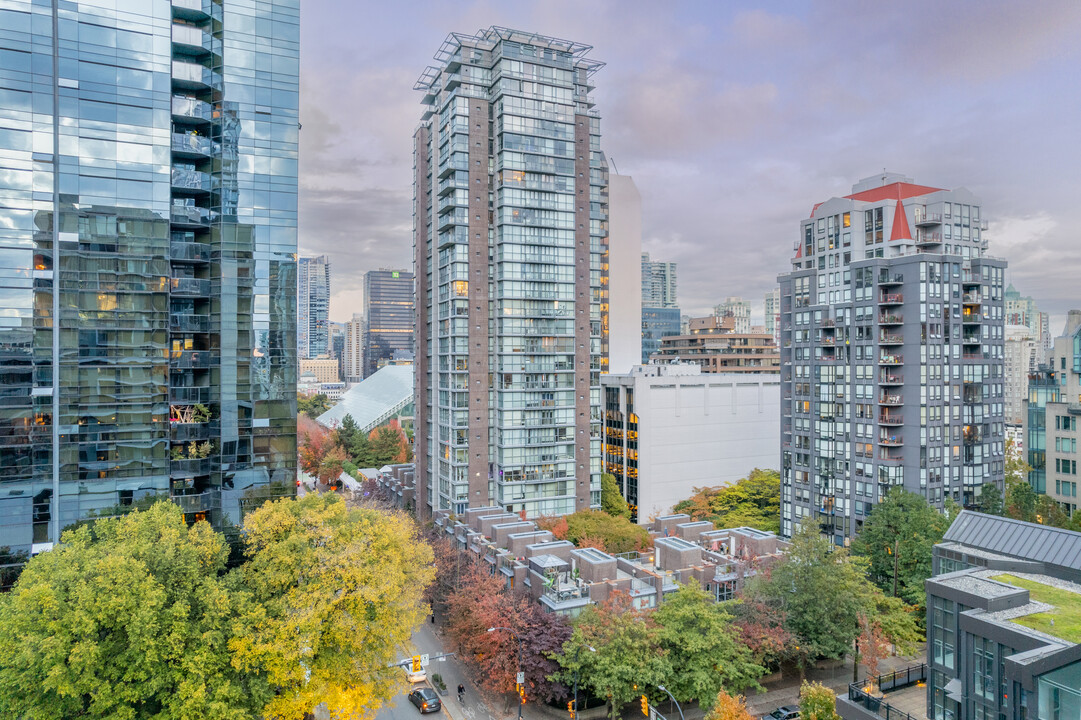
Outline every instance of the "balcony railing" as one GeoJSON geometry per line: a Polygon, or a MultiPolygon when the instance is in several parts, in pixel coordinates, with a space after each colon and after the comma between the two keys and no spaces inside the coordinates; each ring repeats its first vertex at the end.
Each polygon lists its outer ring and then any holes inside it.
{"type": "Polygon", "coordinates": [[[210,292],[210,280],[197,278],[171,278],[171,290],[173,295],[203,297],[209,296],[210,292]]]}
{"type": "Polygon", "coordinates": [[[220,5],[217,5],[209,0],[171,0],[174,16],[197,21],[202,21],[214,17],[220,17],[220,5]]]}
{"type": "Polygon", "coordinates": [[[209,402],[211,387],[170,387],[169,392],[169,400],[171,404],[177,403],[200,404],[205,404],[209,402]]]}
{"type": "Polygon", "coordinates": [[[900,355],[882,355],[879,359],[879,364],[884,365],[903,365],[903,357],[900,355]]]}
{"type": "Polygon", "coordinates": [[[892,406],[899,406],[903,404],[903,400],[901,395],[885,394],[881,394],[879,397],[879,403],[883,405],[892,406]]]}
{"type": "Polygon", "coordinates": [[[210,474],[211,470],[211,462],[210,458],[198,458],[192,459],[189,458],[185,459],[173,459],[170,463],[170,475],[173,477],[191,477],[210,474]]]}
{"type": "Polygon", "coordinates": [[[176,86],[191,89],[200,90],[213,89],[221,91],[222,85],[221,75],[211,69],[198,64],[174,60],[172,64],[172,78],[176,86]]]}
{"type": "Polygon", "coordinates": [[[928,226],[941,224],[943,219],[942,213],[934,213],[929,212],[925,213],[917,213],[916,218],[916,226],[928,226]]]}
{"type": "Polygon", "coordinates": [[[900,436],[894,435],[881,437],[879,441],[881,445],[889,447],[899,447],[903,445],[903,441],[900,436]]]}
{"type": "Polygon", "coordinates": [[[877,687],[882,694],[928,681],[928,671],[926,663],[904,669],[849,684],[848,701],[858,704],[888,720],[921,720],[892,706],[883,699],[870,694],[870,689],[877,687]]]}
{"type": "Polygon", "coordinates": [[[170,330],[176,332],[209,332],[210,317],[206,315],[182,314],[170,314],[170,330]]]}
{"type": "Polygon", "coordinates": [[[218,492],[214,491],[205,491],[200,493],[179,495],[171,495],[172,501],[178,505],[184,513],[188,513],[207,512],[220,507],[220,496],[218,492]]]}
{"type": "Polygon", "coordinates": [[[884,425],[899,425],[903,424],[903,420],[901,414],[887,413],[881,413],[879,416],[879,424],[884,425]]]}
{"type": "Polygon", "coordinates": [[[903,304],[903,294],[899,293],[884,293],[880,295],[879,302],[881,304],[903,304]]]}
{"type": "Polygon", "coordinates": [[[174,189],[196,192],[210,192],[217,189],[220,185],[220,179],[205,172],[199,171],[184,167],[174,166],[171,172],[171,184],[174,189]]]}
{"type": "Polygon", "coordinates": [[[891,345],[903,344],[903,336],[894,334],[890,334],[882,333],[879,339],[880,344],[891,345]]]}
{"type": "Polygon", "coordinates": [[[917,245],[932,245],[941,244],[943,240],[942,232],[933,232],[919,231],[917,234],[917,245]]]}
{"type": "Polygon", "coordinates": [[[895,314],[884,314],[879,316],[879,325],[894,325],[903,324],[903,317],[895,314]]]}
{"type": "Polygon", "coordinates": [[[174,153],[185,155],[191,155],[203,157],[210,157],[216,155],[220,152],[220,144],[207,137],[189,133],[173,133],[171,137],[171,148],[174,153]]]}
{"type": "Polygon", "coordinates": [[[172,96],[172,114],[175,118],[179,118],[209,122],[214,121],[214,109],[211,104],[197,99],[180,95],[172,96]]]}
{"type": "Polygon", "coordinates": [[[207,227],[218,219],[218,213],[203,207],[180,205],[173,204],[170,208],[170,218],[173,225],[207,227]]]}
{"type": "Polygon", "coordinates": [[[170,423],[170,436],[172,441],[176,443],[185,443],[193,441],[205,441],[217,436],[218,430],[218,420],[201,423],[188,423],[174,422],[170,423]]]}
{"type": "Polygon", "coordinates": [[[173,261],[184,262],[208,262],[210,259],[210,247],[208,244],[191,242],[177,242],[175,241],[170,244],[170,257],[173,261]]]}

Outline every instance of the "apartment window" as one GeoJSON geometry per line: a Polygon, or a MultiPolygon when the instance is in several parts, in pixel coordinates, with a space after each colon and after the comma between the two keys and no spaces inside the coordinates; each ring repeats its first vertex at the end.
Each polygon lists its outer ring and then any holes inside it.
{"type": "Polygon", "coordinates": [[[956,670],[955,655],[955,602],[943,598],[932,597],[932,620],[931,635],[932,657],[934,663],[952,670],[956,670]]]}

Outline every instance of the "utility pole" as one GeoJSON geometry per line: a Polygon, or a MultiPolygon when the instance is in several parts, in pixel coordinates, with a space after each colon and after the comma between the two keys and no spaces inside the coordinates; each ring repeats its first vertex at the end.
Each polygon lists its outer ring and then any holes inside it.
{"type": "Polygon", "coordinates": [[[898,567],[899,538],[895,538],[893,553],[894,557],[893,580],[893,596],[897,597],[898,567]]]}

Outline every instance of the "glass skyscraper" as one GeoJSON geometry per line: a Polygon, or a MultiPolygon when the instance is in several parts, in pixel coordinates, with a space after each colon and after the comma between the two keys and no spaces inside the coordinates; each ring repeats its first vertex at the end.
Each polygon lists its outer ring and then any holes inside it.
{"type": "Polygon", "coordinates": [[[298,263],[297,345],[299,358],[309,359],[331,354],[329,314],[330,280],[331,269],[329,259],[324,255],[312,257],[300,257],[298,263]]]}
{"type": "Polygon", "coordinates": [[[64,528],[88,516],[113,514],[152,495],[173,496],[191,520],[203,518],[222,528],[241,523],[246,501],[274,492],[291,493],[295,474],[295,346],[299,1],[142,0],[137,3],[66,2],[58,4],[10,0],[0,8],[0,501],[0,550],[9,562],[52,546],[64,528]]]}
{"type": "Polygon", "coordinates": [[[600,121],[590,97],[594,73],[602,64],[587,57],[589,45],[493,26],[474,35],[451,33],[415,87],[424,93],[422,122],[414,137],[415,183],[414,248],[416,283],[416,472],[418,513],[498,504],[528,517],[568,513],[600,504],[600,373],[607,371],[608,291],[608,168],[600,146],[600,121]]]}
{"type": "Polygon", "coordinates": [[[380,367],[395,358],[395,354],[411,357],[414,351],[413,334],[414,311],[413,304],[413,273],[402,270],[390,270],[382,269],[364,273],[364,315],[367,321],[364,331],[363,357],[364,361],[364,377],[368,377],[380,367]]]}

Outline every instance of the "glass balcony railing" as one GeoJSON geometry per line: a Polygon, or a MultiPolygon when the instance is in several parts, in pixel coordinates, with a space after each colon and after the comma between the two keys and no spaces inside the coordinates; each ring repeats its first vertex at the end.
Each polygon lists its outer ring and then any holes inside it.
{"type": "Polygon", "coordinates": [[[171,214],[170,219],[173,224],[191,226],[199,226],[204,227],[208,226],[217,219],[218,214],[206,208],[186,205],[178,205],[174,204],[171,208],[171,214]]]}
{"type": "Polygon", "coordinates": [[[173,459],[170,463],[170,475],[173,477],[192,477],[202,475],[208,475],[211,471],[211,462],[209,458],[198,458],[194,459],[186,458],[184,459],[173,459]]]}
{"type": "Polygon", "coordinates": [[[210,280],[197,278],[172,278],[170,283],[172,294],[179,296],[193,296],[204,297],[210,295],[210,280]]]}
{"type": "Polygon", "coordinates": [[[174,22],[172,26],[172,42],[188,52],[212,52],[214,40],[212,35],[199,27],[174,22]]]}
{"type": "Polygon", "coordinates": [[[220,497],[217,491],[205,491],[203,492],[190,494],[174,495],[171,498],[181,509],[185,513],[190,513],[205,512],[216,509],[220,506],[220,497]]]}
{"type": "Polygon", "coordinates": [[[177,443],[185,443],[193,441],[205,441],[217,436],[218,430],[218,421],[214,421],[201,423],[184,423],[176,422],[170,423],[171,441],[177,443]]]}
{"type": "Polygon", "coordinates": [[[172,133],[171,148],[174,153],[185,155],[195,155],[203,157],[211,157],[220,154],[220,144],[207,137],[189,133],[172,133]]]}
{"type": "Polygon", "coordinates": [[[169,324],[171,332],[209,332],[210,317],[205,315],[183,314],[171,314],[169,324]]]}
{"type": "Polygon", "coordinates": [[[172,115],[176,118],[181,118],[189,120],[196,120],[210,122],[214,121],[214,109],[211,104],[194,98],[179,95],[172,97],[172,115]]]}
{"type": "Polygon", "coordinates": [[[210,365],[210,351],[206,350],[183,350],[170,352],[170,366],[173,368],[182,369],[195,368],[193,369],[208,368],[210,365]]]}
{"type": "Polygon", "coordinates": [[[171,173],[171,184],[174,189],[196,192],[210,192],[218,188],[220,183],[218,178],[204,172],[185,167],[173,166],[171,173]]]}
{"type": "Polygon", "coordinates": [[[211,388],[207,387],[170,387],[169,393],[170,403],[180,403],[205,404],[209,402],[211,388]]]}
{"type": "Polygon", "coordinates": [[[172,7],[174,16],[195,21],[203,21],[211,18],[220,16],[220,6],[215,5],[211,0],[171,0],[172,7]]]}
{"type": "Polygon", "coordinates": [[[172,64],[172,78],[176,86],[199,90],[214,89],[219,91],[222,87],[222,80],[220,74],[199,64],[174,60],[172,64]]]}
{"type": "Polygon", "coordinates": [[[177,242],[175,241],[170,244],[170,257],[173,261],[184,262],[208,262],[210,259],[210,247],[208,244],[192,242],[177,242]]]}

